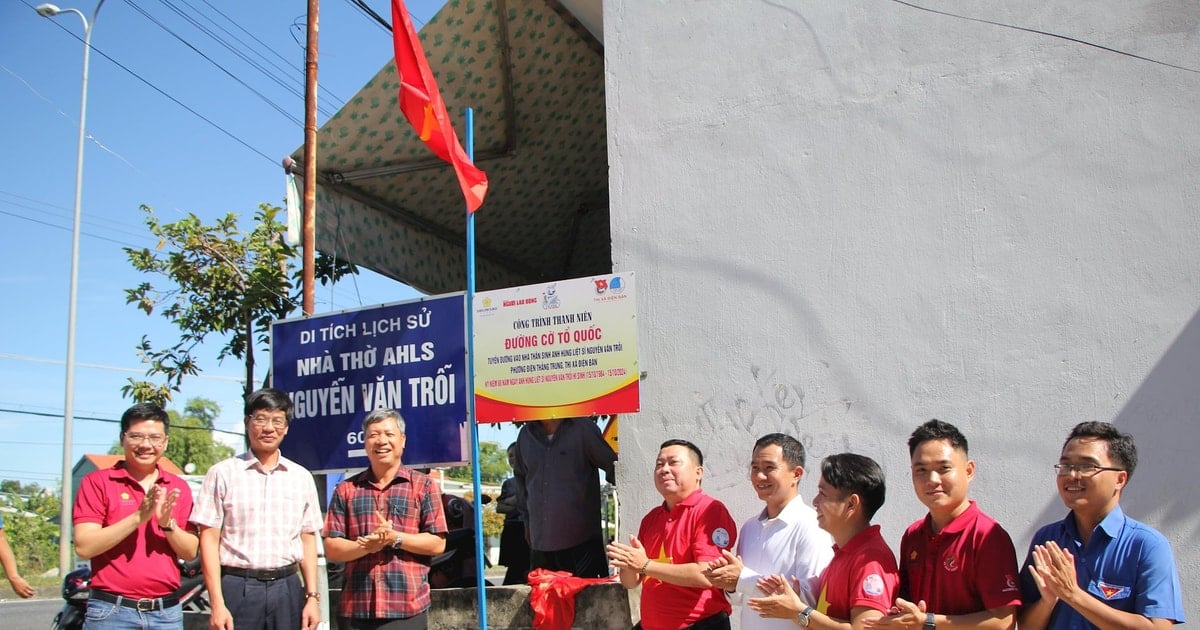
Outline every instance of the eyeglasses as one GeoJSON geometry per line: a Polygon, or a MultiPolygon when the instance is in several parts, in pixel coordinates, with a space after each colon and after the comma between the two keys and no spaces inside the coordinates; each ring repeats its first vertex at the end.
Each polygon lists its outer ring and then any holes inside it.
{"type": "Polygon", "coordinates": [[[286,418],[272,417],[257,415],[253,415],[249,418],[252,426],[259,428],[264,428],[269,425],[275,429],[280,430],[286,428],[288,424],[286,418]]]}
{"type": "Polygon", "coordinates": [[[1081,477],[1091,477],[1103,471],[1123,471],[1123,468],[1097,466],[1092,464],[1055,464],[1054,468],[1058,476],[1070,476],[1073,472],[1081,477]]]}
{"type": "Polygon", "coordinates": [[[162,446],[168,437],[162,434],[154,434],[132,433],[125,433],[125,438],[133,444],[137,444],[145,441],[156,447],[162,446]]]}

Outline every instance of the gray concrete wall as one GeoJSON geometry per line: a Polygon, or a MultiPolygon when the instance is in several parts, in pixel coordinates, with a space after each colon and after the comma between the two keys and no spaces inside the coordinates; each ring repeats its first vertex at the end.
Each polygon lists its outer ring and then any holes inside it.
{"type": "MultiPolygon", "coordinates": [[[[934,416],[960,425],[969,436],[978,466],[973,495],[1009,529],[1022,556],[1036,526],[1064,516],[1051,469],[1068,428],[1083,420],[1112,420],[1138,439],[1142,460],[1123,501],[1127,512],[1164,530],[1176,549],[1189,607],[1200,603],[1200,551],[1188,543],[1200,528],[1200,496],[1190,459],[1200,436],[1200,286],[1200,177],[1200,73],[1200,4],[1184,0],[1102,0],[1086,3],[930,1],[916,3],[956,15],[939,14],[884,0],[712,2],[609,0],[603,3],[614,269],[638,271],[643,412],[623,418],[619,474],[624,534],[659,500],[649,475],[659,442],[680,435],[697,441],[709,458],[705,488],[728,504],[739,522],[759,508],[745,478],[751,443],[760,434],[781,429],[800,436],[809,448],[811,472],[824,455],[851,449],[878,459],[890,477],[889,501],[877,517],[894,545],[906,524],[924,514],[909,483],[905,438],[917,424],[934,416]],[[1060,34],[1135,54],[1160,63],[980,20],[1060,34]]],[[[801,490],[811,500],[816,475],[809,475],[801,490]]]]}
{"type": "MultiPolygon", "coordinates": [[[[632,624],[629,599],[624,588],[614,582],[587,586],[575,596],[575,615],[571,627],[586,630],[627,630],[632,624]]],[[[476,588],[459,589],[436,589],[431,592],[431,605],[429,616],[431,630],[457,630],[480,627],[477,611],[476,588]]],[[[526,586],[487,587],[488,627],[495,630],[527,630],[533,627],[533,612],[529,604],[531,586],[526,586]]]]}

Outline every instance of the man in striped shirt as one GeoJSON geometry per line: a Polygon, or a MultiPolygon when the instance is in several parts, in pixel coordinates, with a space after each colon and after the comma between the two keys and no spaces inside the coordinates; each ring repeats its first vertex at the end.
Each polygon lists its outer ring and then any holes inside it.
{"type": "Polygon", "coordinates": [[[245,425],[250,451],[215,464],[208,472],[196,500],[192,521],[200,526],[200,552],[212,609],[210,628],[218,630],[270,628],[315,629],[320,620],[316,537],[321,528],[321,511],[312,475],[303,467],[279,454],[291,420],[292,403],[285,392],[267,387],[248,395],[245,406],[245,425]]]}

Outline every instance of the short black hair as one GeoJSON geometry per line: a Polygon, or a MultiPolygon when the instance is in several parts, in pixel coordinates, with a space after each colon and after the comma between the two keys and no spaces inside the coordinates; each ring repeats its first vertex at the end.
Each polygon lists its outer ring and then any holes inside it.
{"type": "Polygon", "coordinates": [[[261,410],[277,410],[284,411],[289,425],[292,418],[293,403],[287,393],[275,388],[262,388],[246,396],[244,410],[244,415],[248,417],[261,410]]]}
{"type": "Polygon", "coordinates": [[[128,431],[130,426],[135,422],[150,421],[157,421],[162,423],[164,428],[164,433],[168,433],[170,422],[167,412],[160,406],[154,403],[145,402],[136,404],[126,410],[121,416],[120,425],[122,434],[128,431]]]}
{"type": "Polygon", "coordinates": [[[663,442],[660,446],[660,451],[671,446],[682,446],[691,451],[698,466],[703,466],[703,455],[700,449],[693,443],[689,441],[681,439],[670,439],[663,442]]]}
{"type": "Polygon", "coordinates": [[[1131,478],[1138,461],[1137,450],[1133,437],[1129,434],[1123,433],[1114,425],[1108,422],[1092,421],[1088,421],[1076,424],[1063,444],[1063,449],[1072,439],[1092,439],[1101,440],[1106,443],[1109,458],[1121,468],[1125,470],[1131,478]]]}
{"type": "Polygon", "coordinates": [[[803,445],[797,438],[781,433],[771,433],[761,437],[755,442],[753,450],[757,451],[768,446],[775,445],[781,448],[783,460],[791,467],[805,467],[806,453],[803,445]]]}
{"type": "Polygon", "coordinates": [[[914,454],[916,449],[922,444],[928,441],[945,440],[955,449],[961,450],[965,454],[969,453],[968,441],[964,434],[952,424],[936,419],[931,419],[914,430],[908,441],[908,446],[910,457],[914,454]]]}
{"type": "Polygon", "coordinates": [[[845,493],[859,494],[863,502],[863,508],[869,521],[884,503],[886,491],[885,477],[882,469],[876,461],[868,457],[852,453],[842,453],[826,457],[822,462],[821,476],[828,485],[845,493]]]}

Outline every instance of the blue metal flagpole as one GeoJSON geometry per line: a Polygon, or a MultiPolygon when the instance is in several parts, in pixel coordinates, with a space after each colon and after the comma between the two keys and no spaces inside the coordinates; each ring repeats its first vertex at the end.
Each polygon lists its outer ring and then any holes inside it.
{"type": "MultiPolygon", "coordinates": [[[[474,213],[468,211],[466,226],[466,287],[465,306],[466,310],[467,384],[467,407],[471,438],[474,515],[475,522],[477,605],[480,630],[488,629],[485,580],[484,534],[482,515],[481,471],[478,426],[475,415],[475,384],[473,327],[473,303],[475,291],[475,224],[474,213]]],[[[468,158],[474,163],[473,109],[468,107],[465,111],[465,147],[468,158]]]]}

